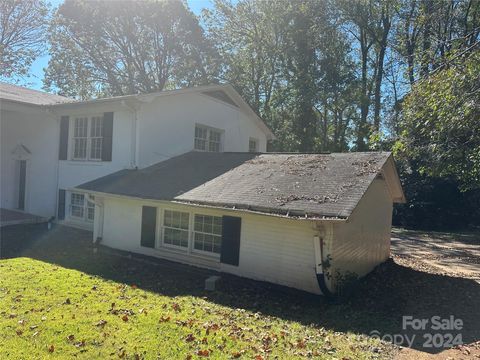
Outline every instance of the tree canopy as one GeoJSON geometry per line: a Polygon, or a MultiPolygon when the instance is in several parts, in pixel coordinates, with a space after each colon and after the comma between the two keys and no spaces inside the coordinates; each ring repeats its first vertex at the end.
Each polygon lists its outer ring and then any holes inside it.
{"type": "Polygon", "coordinates": [[[0,3],[0,78],[7,80],[16,77],[26,77],[33,61],[46,50],[45,42],[46,38],[45,33],[48,21],[48,6],[43,0],[2,0],[0,3]]]}

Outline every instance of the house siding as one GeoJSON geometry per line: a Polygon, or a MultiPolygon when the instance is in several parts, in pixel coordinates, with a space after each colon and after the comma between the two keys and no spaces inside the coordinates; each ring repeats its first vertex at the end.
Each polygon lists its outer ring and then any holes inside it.
{"type": "Polygon", "coordinates": [[[266,152],[266,134],[249,118],[241,110],[220,101],[204,95],[193,93],[160,97],[150,103],[143,104],[138,111],[139,141],[139,167],[142,168],[178,155],[185,153],[194,149],[195,123],[224,130],[223,139],[223,152],[249,152],[249,138],[259,139],[259,152],[266,152]]]}
{"type": "Polygon", "coordinates": [[[6,104],[2,102],[2,109],[0,113],[1,175],[1,208],[14,209],[18,207],[18,199],[17,194],[18,182],[16,158],[12,153],[19,144],[27,147],[31,153],[28,157],[26,165],[26,186],[25,211],[46,217],[54,216],[56,212],[57,186],[57,165],[59,141],[58,137],[59,125],[56,118],[52,115],[33,107],[23,106],[13,106],[8,110],[6,104]]]}
{"type": "Polygon", "coordinates": [[[376,266],[388,259],[390,254],[390,244],[391,222],[393,204],[386,184],[383,179],[375,179],[349,218],[347,222],[334,224],[334,235],[335,239],[332,250],[332,275],[338,270],[341,274],[347,271],[354,273],[360,277],[365,275],[369,272],[376,266]]]}
{"type": "MultiPolygon", "coordinates": [[[[207,208],[162,202],[155,202],[121,198],[105,197],[103,201],[104,211],[102,245],[123,250],[169,259],[175,261],[212,269],[258,280],[270,282],[295,288],[317,294],[321,293],[316,279],[313,237],[318,234],[316,222],[307,220],[298,220],[269,216],[252,214],[236,211],[207,208]],[[144,248],[140,246],[141,227],[141,212],[142,206],[156,206],[162,209],[169,209],[218,216],[228,215],[242,217],[239,263],[239,267],[220,263],[218,258],[185,253],[171,250],[163,247],[155,249],[144,248]]],[[[99,226],[98,220],[95,227],[99,226]]]]}

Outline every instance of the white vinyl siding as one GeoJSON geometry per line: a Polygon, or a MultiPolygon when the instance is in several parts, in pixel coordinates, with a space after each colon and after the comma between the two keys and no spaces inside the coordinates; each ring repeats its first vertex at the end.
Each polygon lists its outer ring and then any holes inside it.
{"type": "Polygon", "coordinates": [[[200,125],[196,125],[195,128],[194,149],[200,151],[218,152],[222,151],[223,147],[222,140],[222,130],[218,129],[211,128],[204,126],[200,125]]]}
{"type": "MultiPolygon", "coordinates": [[[[263,281],[267,281],[296,288],[318,294],[320,293],[315,272],[315,258],[313,237],[319,234],[314,221],[289,219],[243,213],[239,211],[231,211],[215,209],[202,209],[192,206],[168,203],[160,204],[154,202],[148,203],[142,200],[105,198],[104,202],[105,210],[105,218],[102,243],[107,246],[140,253],[198,266],[205,267],[263,281]],[[141,227],[142,205],[156,206],[160,209],[164,206],[171,210],[190,214],[191,228],[194,232],[194,214],[221,217],[225,215],[242,217],[239,266],[233,266],[220,263],[220,256],[212,254],[208,257],[206,252],[200,253],[194,250],[172,251],[170,247],[158,247],[154,249],[148,249],[140,247],[141,227]]],[[[325,254],[331,253],[330,246],[330,237],[326,237],[325,254]]]]}
{"type": "Polygon", "coordinates": [[[72,157],[73,160],[91,160],[96,161],[102,159],[103,133],[103,116],[92,116],[90,117],[76,117],[73,122],[73,129],[72,144],[73,142],[72,157]]]}

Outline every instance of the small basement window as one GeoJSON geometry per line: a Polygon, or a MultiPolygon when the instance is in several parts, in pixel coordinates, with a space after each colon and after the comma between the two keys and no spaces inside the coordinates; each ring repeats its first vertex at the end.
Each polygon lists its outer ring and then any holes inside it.
{"type": "Polygon", "coordinates": [[[204,252],[212,253],[216,254],[220,254],[221,249],[222,231],[222,219],[223,218],[219,217],[197,214],[195,214],[194,221],[194,250],[204,252]]]}
{"type": "Polygon", "coordinates": [[[95,205],[93,202],[87,200],[84,194],[78,193],[71,193],[70,198],[70,215],[72,218],[84,221],[92,222],[94,221],[95,205]]]}
{"type": "Polygon", "coordinates": [[[196,125],[195,128],[194,149],[200,151],[218,152],[222,151],[223,146],[222,141],[222,135],[223,131],[219,129],[212,128],[200,125],[196,125]]]}
{"type": "Polygon", "coordinates": [[[249,152],[258,152],[258,140],[253,138],[250,138],[249,141],[249,152]]]}
{"type": "Polygon", "coordinates": [[[189,213],[167,210],[165,209],[163,219],[163,244],[176,247],[184,248],[188,248],[189,236],[189,213]]]}

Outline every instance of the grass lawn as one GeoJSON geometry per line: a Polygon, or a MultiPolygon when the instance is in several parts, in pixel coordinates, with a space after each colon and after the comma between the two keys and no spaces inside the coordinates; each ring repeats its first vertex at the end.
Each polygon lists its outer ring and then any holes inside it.
{"type": "Polygon", "coordinates": [[[204,359],[274,359],[309,358],[328,359],[378,359],[390,357],[392,348],[366,336],[362,326],[377,325],[375,317],[353,311],[344,305],[330,305],[317,296],[313,296],[223,274],[219,290],[207,293],[203,288],[205,278],[210,275],[210,271],[164,261],[151,262],[117,256],[104,250],[94,254],[88,233],[60,226],[49,232],[37,226],[24,226],[2,231],[4,259],[0,261],[0,359],[57,358],[204,359]]]}

